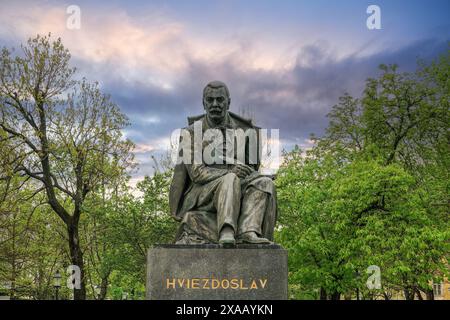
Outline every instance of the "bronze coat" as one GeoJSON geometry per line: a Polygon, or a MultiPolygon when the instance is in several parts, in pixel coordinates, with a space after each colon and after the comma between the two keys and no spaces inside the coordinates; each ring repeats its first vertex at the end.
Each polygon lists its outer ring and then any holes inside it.
{"type": "MultiPolygon", "coordinates": [[[[182,163],[175,165],[173,177],[169,193],[169,206],[171,215],[178,221],[182,221],[184,214],[181,209],[186,191],[191,187],[192,182],[189,176],[185,165],[182,163]]],[[[259,134],[259,127],[253,125],[252,121],[241,117],[231,112],[227,112],[234,127],[243,129],[244,130],[251,128],[256,129],[259,134]]],[[[191,129],[195,121],[203,120],[206,115],[204,114],[199,116],[188,117],[188,123],[189,127],[183,129],[191,129]]],[[[258,151],[257,163],[254,168],[258,171],[260,163],[260,154],[261,150],[260,146],[261,140],[258,133],[258,151]]]]}

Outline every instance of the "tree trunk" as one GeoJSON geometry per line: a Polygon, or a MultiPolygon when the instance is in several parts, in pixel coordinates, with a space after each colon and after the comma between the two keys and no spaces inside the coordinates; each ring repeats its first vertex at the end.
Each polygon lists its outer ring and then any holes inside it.
{"type": "Polygon", "coordinates": [[[335,292],[330,295],[330,300],[340,300],[341,293],[339,292],[335,292]]]}
{"type": "Polygon", "coordinates": [[[417,289],[416,287],[415,292],[419,300],[423,300],[423,298],[419,289],[417,289]]]}
{"type": "Polygon", "coordinates": [[[109,281],[108,280],[109,274],[102,278],[100,288],[100,293],[98,299],[101,300],[105,300],[107,293],[108,285],[109,281]]]}
{"type": "Polygon", "coordinates": [[[16,223],[16,212],[13,213],[12,235],[12,255],[11,264],[12,268],[10,286],[10,300],[15,300],[16,298],[16,279],[17,275],[16,268],[17,264],[16,263],[16,248],[15,244],[16,236],[16,227],[15,229],[16,223]]]}
{"type": "Polygon", "coordinates": [[[404,288],[404,293],[406,301],[407,300],[414,300],[414,291],[409,289],[410,288],[404,288]]]}
{"type": "Polygon", "coordinates": [[[78,228],[78,223],[71,222],[68,226],[69,245],[71,262],[74,265],[78,266],[80,269],[80,289],[74,288],[74,300],[86,300],[86,291],[84,275],[84,270],[83,255],[80,246],[78,228]]]}
{"type": "Polygon", "coordinates": [[[324,288],[321,287],[320,290],[320,300],[327,300],[327,294],[324,288]]]}
{"type": "Polygon", "coordinates": [[[426,289],[425,291],[426,295],[426,299],[429,300],[434,300],[434,294],[433,289],[426,289]]]}

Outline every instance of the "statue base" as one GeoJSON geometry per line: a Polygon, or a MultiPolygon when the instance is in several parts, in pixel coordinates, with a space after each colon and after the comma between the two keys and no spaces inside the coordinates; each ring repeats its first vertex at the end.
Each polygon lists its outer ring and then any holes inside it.
{"type": "Polygon", "coordinates": [[[147,269],[146,298],[150,300],[283,300],[288,298],[288,276],[287,251],[278,245],[263,245],[241,244],[231,248],[225,248],[216,244],[204,244],[200,245],[158,245],[148,250],[147,269]]]}

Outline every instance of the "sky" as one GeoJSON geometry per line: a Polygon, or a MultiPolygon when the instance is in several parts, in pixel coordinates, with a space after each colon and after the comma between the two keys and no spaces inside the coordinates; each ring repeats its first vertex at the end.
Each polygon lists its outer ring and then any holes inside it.
{"type": "Polygon", "coordinates": [[[12,1],[0,0],[0,47],[17,48],[30,37],[51,32],[54,37],[60,37],[72,55],[71,65],[78,67],[77,76],[99,82],[103,91],[111,96],[129,118],[131,125],[123,131],[125,136],[136,143],[135,153],[140,169],[132,174],[134,182],[153,172],[152,154],[157,156],[167,151],[172,130],[186,126],[186,117],[203,113],[202,100],[202,89],[210,80],[221,80],[228,84],[231,95],[231,112],[250,114],[261,128],[279,129],[282,148],[289,149],[296,144],[306,148],[310,145],[309,134],[321,135],[328,124],[326,115],[345,91],[357,97],[361,96],[366,78],[378,76],[378,64],[397,63],[402,71],[414,71],[418,59],[430,61],[449,49],[450,31],[450,0],[331,1],[269,0],[226,0],[74,1],[12,1]],[[369,5],[380,6],[381,29],[368,30],[365,22],[370,15],[366,11],[369,5]],[[80,7],[80,29],[68,29],[66,21],[72,16],[66,10],[71,4],[80,7]]]}

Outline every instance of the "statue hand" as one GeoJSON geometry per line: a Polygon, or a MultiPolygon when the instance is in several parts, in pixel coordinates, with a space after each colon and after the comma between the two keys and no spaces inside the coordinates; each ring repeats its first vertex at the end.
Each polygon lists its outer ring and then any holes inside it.
{"type": "Polygon", "coordinates": [[[239,178],[243,179],[249,175],[254,171],[254,169],[247,165],[243,164],[238,164],[230,171],[236,174],[239,178]]]}

